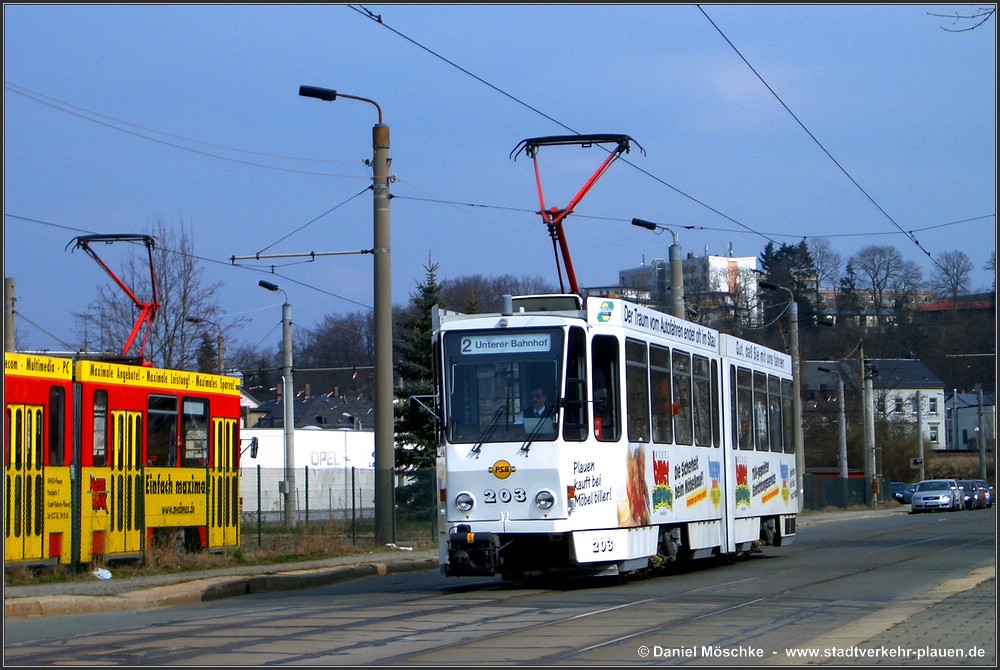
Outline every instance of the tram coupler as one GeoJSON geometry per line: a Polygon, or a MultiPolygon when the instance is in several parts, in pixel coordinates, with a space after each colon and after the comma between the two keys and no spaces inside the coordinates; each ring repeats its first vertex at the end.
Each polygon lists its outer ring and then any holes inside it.
{"type": "Polygon", "coordinates": [[[469,525],[463,524],[454,528],[449,532],[448,555],[448,562],[445,572],[446,576],[491,576],[496,574],[499,563],[500,537],[492,532],[473,533],[469,525]]]}

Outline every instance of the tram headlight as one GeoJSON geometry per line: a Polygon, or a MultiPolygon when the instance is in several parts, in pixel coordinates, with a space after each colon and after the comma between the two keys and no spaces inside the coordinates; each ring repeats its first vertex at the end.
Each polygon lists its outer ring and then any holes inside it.
{"type": "Polygon", "coordinates": [[[456,508],[462,512],[468,512],[474,507],[475,501],[472,495],[466,492],[462,492],[457,495],[454,502],[456,508]]]}
{"type": "Polygon", "coordinates": [[[555,502],[555,496],[550,490],[542,490],[535,494],[535,503],[538,508],[544,510],[548,510],[552,508],[555,502]]]}

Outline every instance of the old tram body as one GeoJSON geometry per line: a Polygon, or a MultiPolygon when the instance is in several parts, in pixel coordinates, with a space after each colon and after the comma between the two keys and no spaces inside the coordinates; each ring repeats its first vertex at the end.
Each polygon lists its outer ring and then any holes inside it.
{"type": "Polygon", "coordinates": [[[464,315],[436,308],[433,337],[442,432],[438,461],[440,567],[450,576],[623,575],[693,559],[744,555],[763,545],[781,546],[793,540],[798,506],[792,424],[792,367],[789,355],[622,299],[557,295],[506,297],[502,313],[464,315]],[[541,421],[522,418],[529,388],[549,388],[550,412],[541,421]]]}

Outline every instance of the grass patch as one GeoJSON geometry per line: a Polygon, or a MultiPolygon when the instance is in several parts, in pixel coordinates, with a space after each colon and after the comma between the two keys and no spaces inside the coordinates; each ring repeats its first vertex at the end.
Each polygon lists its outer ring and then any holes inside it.
{"type": "MultiPolygon", "coordinates": [[[[75,573],[67,566],[5,567],[4,586],[31,585],[93,580],[90,570],[99,567],[107,567],[117,579],[132,577],[187,573],[242,566],[278,565],[343,556],[362,555],[384,550],[385,547],[375,542],[370,531],[364,539],[344,532],[343,524],[324,522],[320,523],[301,524],[295,529],[285,529],[283,525],[268,525],[261,528],[244,526],[241,530],[241,545],[237,548],[225,551],[188,551],[181,540],[175,536],[159,538],[147,549],[142,557],[95,562],[75,573]]],[[[432,550],[437,546],[427,538],[425,531],[423,539],[413,541],[397,540],[399,546],[411,547],[416,551],[432,550]]]]}

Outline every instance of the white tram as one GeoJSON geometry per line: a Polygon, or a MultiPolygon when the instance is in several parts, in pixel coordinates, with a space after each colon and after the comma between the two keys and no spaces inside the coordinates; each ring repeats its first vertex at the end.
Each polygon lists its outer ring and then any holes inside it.
{"type": "Polygon", "coordinates": [[[760,545],[784,545],[793,540],[798,507],[792,418],[792,361],[788,355],[627,301],[562,295],[505,297],[501,314],[462,314],[434,309],[434,348],[443,436],[438,458],[440,566],[443,574],[455,576],[622,575],[683,560],[748,553],[760,545]],[[546,417],[526,416],[534,388],[548,395],[546,417]]]}

